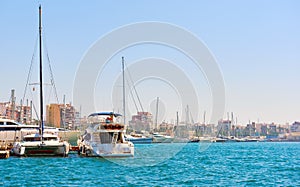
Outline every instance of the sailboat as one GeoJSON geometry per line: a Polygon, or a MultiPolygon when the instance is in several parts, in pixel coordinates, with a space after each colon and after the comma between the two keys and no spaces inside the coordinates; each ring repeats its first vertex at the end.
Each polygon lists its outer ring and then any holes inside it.
{"type": "Polygon", "coordinates": [[[42,10],[40,5],[39,7],[39,63],[40,67],[39,72],[40,83],[39,81],[40,89],[40,122],[39,126],[38,131],[29,133],[23,137],[20,141],[14,143],[12,151],[17,156],[24,156],[28,157],[35,156],[53,156],[64,157],[68,156],[70,145],[67,141],[61,141],[58,135],[58,131],[49,131],[44,132],[43,108],[43,90],[42,59],[42,31],[41,16],[42,10]]]}

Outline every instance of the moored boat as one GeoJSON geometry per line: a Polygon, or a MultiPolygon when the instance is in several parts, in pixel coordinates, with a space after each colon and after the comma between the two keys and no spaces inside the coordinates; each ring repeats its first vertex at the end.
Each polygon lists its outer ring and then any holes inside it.
{"type": "Polygon", "coordinates": [[[53,133],[49,134],[50,133],[44,133],[44,123],[43,114],[44,110],[43,99],[43,88],[42,59],[42,23],[41,19],[42,15],[41,16],[42,10],[40,5],[39,7],[39,60],[39,75],[40,81],[39,79],[40,95],[40,116],[38,132],[34,132],[24,136],[14,143],[13,148],[13,153],[18,156],[67,156],[69,152],[70,144],[65,141],[60,141],[58,134],[53,133]]]}
{"type": "Polygon", "coordinates": [[[172,143],[174,139],[174,138],[168,135],[164,135],[159,133],[153,133],[153,143],[172,143]]]}
{"type": "Polygon", "coordinates": [[[14,143],[12,151],[13,151],[14,155],[19,156],[31,157],[36,156],[53,156],[64,157],[68,156],[68,154],[70,149],[70,145],[68,142],[60,140],[60,139],[57,134],[59,132],[54,130],[51,130],[52,132],[43,133],[43,135],[37,132],[38,133],[28,133],[30,134],[24,136],[21,141],[18,142],[18,141],[14,143]]]}
{"type": "Polygon", "coordinates": [[[27,125],[19,123],[17,121],[9,119],[4,118],[0,118],[0,140],[5,141],[8,148],[12,148],[14,142],[20,140],[18,139],[22,136],[21,131],[24,130],[35,130],[35,131],[40,127],[37,125],[27,125]]]}
{"type": "Polygon", "coordinates": [[[226,139],[220,137],[216,137],[214,140],[214,142],[226,142],[226,139]]]}
{"type": "Polygon", "coordinates": [[[215,139],[212,137],[200,137],[199,140],[199,142],[204,143],[205,142],[206,143],[215,142],[215,139]]]}
{"type": "Polygon", "coordinates": [[[77,142],[79,149],[78,153],[82,156],[93,157],[134,157],[134,144],[126,140],[124,136],[125,128],[124,124],[120,124],[120,119],[121,115],[116,113],[110,112],[101,112],[97,113],[94,113],[88,116],[89,126],[85,131],[79,138],[77,142]]]}
{"type": "Polygon", "coordinates": [[[151,144],[153,140],[153,138],[151,137],[147,137],[143,135],[131,134],[129,135],[125,135],[125,140],[128,141],[129,141],[135,144],[151,144]]]}
{"type": "Polygon", "coordinates": [[[245,140],[245,142],[257,142],[260,140],[258,138],[254,137],[246,137],[245,140]]]}

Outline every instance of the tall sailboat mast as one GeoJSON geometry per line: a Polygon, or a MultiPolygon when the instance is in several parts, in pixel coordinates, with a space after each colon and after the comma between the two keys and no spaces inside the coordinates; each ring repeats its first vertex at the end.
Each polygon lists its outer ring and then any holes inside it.
{"type": "Polygon", "coordinates": [[[125,126],[126,124],[126,111],[125,107],[126,109],[125,103],[126,105],[125,98],[125,79],[124,64],[124,57],[122,57],[122,71],[123,85],[123,121],[125,126]]]}
{"type": "Polygon", "coordinates": [[[42,13],[41,4],[39,7],[39,62],[40,68],[39,72],[40,84],[39,83],[40,87],[40,129],[39,131],[43,138],[43,135],[43,103],[43,83],[42,66],[42,19],[42,13]]]}

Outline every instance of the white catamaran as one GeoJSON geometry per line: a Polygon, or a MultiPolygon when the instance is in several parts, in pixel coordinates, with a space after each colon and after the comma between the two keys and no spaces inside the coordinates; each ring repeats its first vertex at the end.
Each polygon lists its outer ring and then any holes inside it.
{"type": "Polygon", "coordinates": [[[43,90],[42,59],[42,35],[41,12],[41,6],[39,6],[39,63],[40,66],[39,71],[39,76],[40,80],[39,84],[40,88],[40,121],[39,128],[38,132],[32,133],[24,136],[20,141],[16,141],[13,146],[13,153],[18,156],[60,156],[64,157],[68,155],[70,147],[69,143],[65,141],[61,141],[58,136],[55,132],[49,133],[44,133],[43,107],[43,90]]]}

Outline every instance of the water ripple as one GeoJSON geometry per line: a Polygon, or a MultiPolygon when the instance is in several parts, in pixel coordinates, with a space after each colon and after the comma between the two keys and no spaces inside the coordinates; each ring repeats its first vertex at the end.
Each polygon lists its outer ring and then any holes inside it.
{"type": "Polygon", "coordinates": [[[213,185],[222,186],[300,186],[299,178],[300,176],[300,143],[216,143],[211,145],[206,151],[200,152],[199,145],[194,143],[185,145],[175,144],[149,145],[136,145],[136,154],[134,158],[120,159],[82,158],[75,154],[71,155],[67,158],[19,158],[13,157],[4,160],[0,160],[1,170],[0,185],[3,186],[209,186],[213,185]],[[173,155],[175,149],[180,149],[178,153],[173,155]]]}

